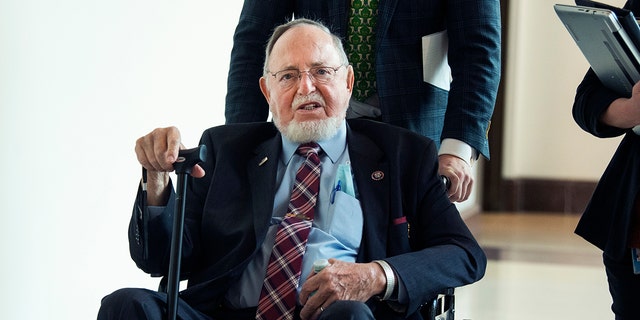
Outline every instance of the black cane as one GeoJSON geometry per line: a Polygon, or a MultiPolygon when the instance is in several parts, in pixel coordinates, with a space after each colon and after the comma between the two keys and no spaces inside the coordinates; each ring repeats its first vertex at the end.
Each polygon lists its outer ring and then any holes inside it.
{"type": "Polygon", "coordinates": [[[180,268],[182,253],[182,246],[186,197],[187,179],[193,168],[197,164],[205,161],[206,155],[206,145],[201,145],[198,147],[190,149],[180,150],[178,158],[174,164],[174,169],[177,176],[177,181],[175,207],[171,245],[167,293],[167,320],[175,320],[177,316],[177,308],[180,278],[180,268]]]}

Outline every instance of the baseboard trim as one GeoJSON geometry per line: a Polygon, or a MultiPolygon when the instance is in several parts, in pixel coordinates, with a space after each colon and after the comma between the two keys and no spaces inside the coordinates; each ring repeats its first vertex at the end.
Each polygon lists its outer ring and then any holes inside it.
{"type": "Polygon", "coordinates": [[[544,179],[513,179],[509,180],[504,180],[502,204],[498,206],[507,211],[547,212],[570,213],[579,213],[583,211],[587,204],[596,186],[597,182],[593,181],[548,180],[544,179]]]}

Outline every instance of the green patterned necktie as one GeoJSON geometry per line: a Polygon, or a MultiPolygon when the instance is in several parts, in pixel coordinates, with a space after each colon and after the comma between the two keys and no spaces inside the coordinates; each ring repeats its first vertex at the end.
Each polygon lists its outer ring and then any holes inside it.
{"type": "Polygon", "coordinates": [[[349,24],[347,40],[347,47],[348,57],[354,69],[355,79],[353,98],[359,101],[363,101],[371,95],[375,90],[375,32],[378,10],[378,0],[352,0],[351,8],[349,18],[349,24]]]}

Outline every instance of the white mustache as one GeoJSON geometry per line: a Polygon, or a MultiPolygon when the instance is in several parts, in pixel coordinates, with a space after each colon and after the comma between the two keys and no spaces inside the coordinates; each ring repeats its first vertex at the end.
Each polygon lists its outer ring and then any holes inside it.
{"type": "Polygon", "coordinates": [[[308,95],[302,96],[295,96],[293,101],[292,104],[292,108],[293,110],[297,110],[301,105],[310,103],[314,103],[318,105],[323,107],[325,104],[324,98],[319,94],[317,93],[313,93],[308,95]]]}

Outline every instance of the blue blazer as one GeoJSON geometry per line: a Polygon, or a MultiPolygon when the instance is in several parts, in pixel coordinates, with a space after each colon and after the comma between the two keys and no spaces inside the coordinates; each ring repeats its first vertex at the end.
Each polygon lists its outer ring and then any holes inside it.
{"type": "MultiPolygon", "coordinates": [[[[573,110],[573,116],[577,124],[584,130],[597,137],[604,138],[625,135],[600,179],[596,188],[576,228],[576,233],[605,252],[604,253],[615,259],[622,259],[630,254],[627,245],[630,232],[635,200],[640,190],[640,137],[631,131],[604,125],[599,119],[613,101],[621,96],[603,86],[593,70],[589,69],[584,78],[577,89],[573,110]]],[[[625,8],[632,10],[637,17],[640,12],[640,1],[631,0],[625,4],[625,8]]]]}
{"type": "MultiPolygon", "coordinates": [[[[437,157],[434,142],[408,130],[369,120],[355,119],[348,122],[347,140],[354,176],[364,216],[364,229],[357,261],[361,263],[383,258],[392,266],[408,291],[409,301],[407,314],[413,319],[420,319],[416,312],[420,306],[448,287],[459,287],[482,279],[486,266],[486,257],[453,204],[449,201],[437,173],[437,157]],[[385,173],[382,179],[373,178],[371,174],[378,171],[385,173]]],[[[212,128],[204,132],[201,141],[208,149],[204,178],[190,180],[188,187],[182,271],[188,280],[188,287],[180,296],[197,309],[211,314],[219,304],[230,284],[237,280],[264,240],[272,213],[276,183],[276,170],[281,150],[281,136],[271,122],[226,125],[212,128]],[[259,165],[265,157],[269,160],[259,165]]],[[[167,274],[170,248],[170,237],[174,199],[173,195],[164,213],[154,217],[139,203],[135,206],[129,229],[130,253],[137,265],[146,272],[160,275],[167,274]]],[[[402,319],[405,315],[394,313],[385,303],[372,299],[368,302],[379,319],[402,319]]]]}
{"type": "MultiPolygon", "coordinates": [[[[380,0],[376,37],[376,81],[383,121],[409,129],[432,139],[438,144],[443,138],[454,138],[465,142],[488,158],[489,152],[487,136],[500,78],[501,38],[500,1],[494,0],[380,0]],[[447,29],[449,39],[449,53],[448,60],[452,70],[453,81],[449,92],[423,82],[422,49],[422,37],[447,29]]],[[[291,19],[292,15],[319,20],[323,22],[336,34],[346,40],[350,0],[332,1],[304,0],[288,1],[245,0],[235,33],[229,73],[225,115],[227,123],[265,121],[268,116],[268,106],[259,89],[258,80],[262,75],[265,45],[274,27],[291,19]]]]}

